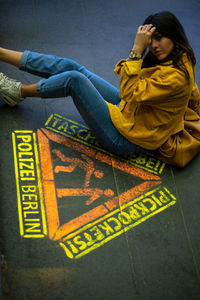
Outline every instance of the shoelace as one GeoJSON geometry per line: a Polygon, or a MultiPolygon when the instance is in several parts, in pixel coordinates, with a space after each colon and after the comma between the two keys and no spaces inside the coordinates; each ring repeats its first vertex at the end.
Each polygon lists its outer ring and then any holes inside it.
{"type": "Polygon", "coordinates": [[[19,90],[18,89],[16,85],[17,81],[13,79],[11,79],[6,76],[2,73],[1,75],[0,73],[0,86],[1,86],[3,87],[4,85],[5,89],[7,84],[9,88],[10,87],[17,89],[15,90],[19,90]]]}

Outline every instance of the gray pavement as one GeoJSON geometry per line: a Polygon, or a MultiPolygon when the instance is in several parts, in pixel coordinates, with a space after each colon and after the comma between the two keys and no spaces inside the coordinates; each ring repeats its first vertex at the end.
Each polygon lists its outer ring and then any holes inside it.
{"type": "MultiPolygon", "coordinates": [[[[101,149],[86,127],[75,108],[71,99],[38,99],[30,98],[14,108],[9,108],[0,100],[1,143],[0,180],[1,184],[0,219],[1,265],[2,299],[32,300],[45,299],[65,299],[75,300],[106,299],[193,300],[200,299],[200,240],[199,236],[200,220],[200,156],[196,157],[186,168],[180,169],[168,166],[146,153],[140,153],[126,159],[114,156],[101,149]]],[[[119,59],[126,57],[132,45],[137,26],[141,24],[147,15],[163,10],[169,10],[175,14],[183,24],[196,54],[196,82],[200,87],[200,2],[196,0],[137,1],[133,0],[80,0],[68,1],[64,0],[4,1],[0,0],[0,32],[1,46],[19,51],[28,50],[69,57],[84,65],[116,86],[118,81],[113,72],[114,66],[119,59]]],[[[40,79],[1,62],[0,68],[6,75],[28,84],[36,82],[40,79]]]]}

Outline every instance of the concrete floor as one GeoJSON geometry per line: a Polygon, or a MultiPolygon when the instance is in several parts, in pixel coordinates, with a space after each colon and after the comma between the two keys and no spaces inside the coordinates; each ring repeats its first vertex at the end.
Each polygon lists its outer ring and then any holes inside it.
{"type": "MultiPolygon", "coordinates": [[[[147,153],[139,153],[125,159],[111,155],[99,147],[76,110],[71,99],[48,99],[44,100],[30,98],[14,108],[9,108],[0,100],[1,143],[0,147],[1,155],[1,207],[0,211],[1,279],[2,299],[68,299],[72,300],[111,299],[190,300],[200,298],[200,240],[199,236],[200,220],[200,190],[199,186],[200,168],[200,156],[196,157],[186,168],[180,169],[165,165],[147,153]],[[23,159],[28,157],[28,166],[23,165],[23,159]]],[[[196,54],[196,82],[200,87],[200,39],[199,35],[200,21],[200,0],[168,0],[164,1],[156,0],[139,2],[135,0],[79,0],[69,1],[65,0],[5,1],[0,0],[0,38],[2,47],[22,51],[26,49],[61,56],[69,57],[84,65],[116,86],[119,82],[112,71],[118,59],[125,58],[132,45],[136,29],[149,14],[168,9],[175,14],[182,22],[196,54]]],[[[0,63],[1,72],[26,84],[37,82],[39,78],[21,71],[4,63],[0,63]]]]}

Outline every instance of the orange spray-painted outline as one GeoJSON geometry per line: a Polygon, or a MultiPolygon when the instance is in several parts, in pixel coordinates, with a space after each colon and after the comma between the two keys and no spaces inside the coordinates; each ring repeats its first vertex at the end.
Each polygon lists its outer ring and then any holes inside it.
{"type": "MultiPolygon", "coordinates": [[[[149,173],[136,167],[109,156],[97,150],[93,149],[64,137],[60,136],[45,129],[38,130],[38,137],[40,153],[42,174],[42,179],[46,209],[49,235],[50,239],[58,240],[77,229],[85,225],[89,222],[93,221],[119,206],[131,200],[147,191],[151,188],[156,186],[161,183],[160,177],[149,173]],[[94,208],[70,221],[60,226],[55,186],[53,172],[53,168],[50,150],[50,145],[48,139],[66,146],[80,152],[120,170],[145,180],[146,181],[116,197],[114,197],[106,202],[94,208]]],[[[65,195],[69,196],[72,192],[70,188],[69,194],[65,188],[65,195]]],[[[83,189],[83,195],[91,192],[83,189]]]]}

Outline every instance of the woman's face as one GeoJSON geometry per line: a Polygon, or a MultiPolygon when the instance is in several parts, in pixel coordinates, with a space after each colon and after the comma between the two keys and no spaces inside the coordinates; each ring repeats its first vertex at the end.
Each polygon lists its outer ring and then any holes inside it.
{"type": "Polygon", "coordinates": [[[156,32],[152,35],[151,42],[149,48],[152,53],[152,54],[156,56],[158,60],[162,61],[163,60],[170,54],[174,47],[174,45],[173,41],[169,38],[165,37],[157,31],[154,31],[156,32]]]}

